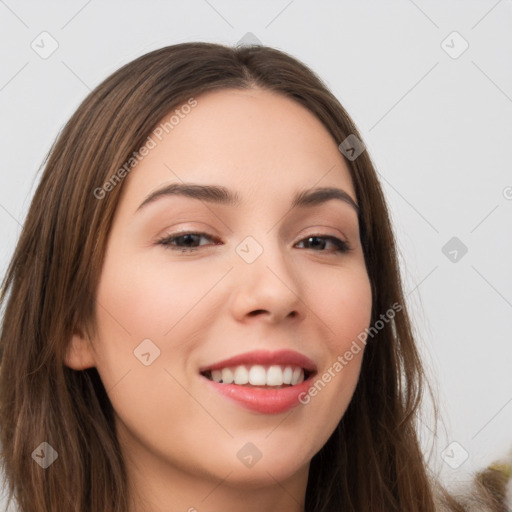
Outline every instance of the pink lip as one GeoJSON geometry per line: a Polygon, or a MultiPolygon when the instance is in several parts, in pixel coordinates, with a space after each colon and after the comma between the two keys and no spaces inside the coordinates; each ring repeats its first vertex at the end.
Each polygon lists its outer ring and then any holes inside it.
{"type": "Polygon", "coordinates": [[[316,364],[309,358],[297,352],[289,350],[284,350],[273,352],[260,350],[239,355],[201,368],[200,372],[219,369],[241,365],[252,365],[259,364],[265,366],[274,365],[291,366],[299,366],[311,373],[308,379],[298,385],[286,387],[281,389],[268,389],[261,387],[246,387],[238,385],[218,383],[205,378],[209,385],[216,391],[246,408],[264,414],[279,414],[299,405],[299,395],[307,393],[311,384],[312,378],[316,370],[316,364]]]}
{"type": "Polygon", "coordinates": [[[264,365],[283,365],[298,366],[305,369],[309,372],[316,372],[316,365],[312,360],[300,353],[290,350],[281,350],[273,352],[271,351],[257,350],[238,355],[204,367],[199,369],[200,372],[219,369],[241,365],[253,365],[257,364],[264,365]]]}
{"type": "Polygon", "coordinates": [[[246,408],[264,414],[275,414],[282,413],[300,404],[299,395],[305,396],[311,385],[312,377],[310,377],[300,384],[279,389],[251,388],[233,384],[223,384],[215,382],[205,378],[206,382],[216,391],[246,408]]]}

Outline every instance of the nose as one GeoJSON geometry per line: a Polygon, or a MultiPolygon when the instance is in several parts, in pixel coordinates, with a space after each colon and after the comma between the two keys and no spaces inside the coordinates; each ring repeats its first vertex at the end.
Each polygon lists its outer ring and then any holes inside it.
{"type": "Polygon", "coordinates": [[[237,261],[235,275],[237,280],[233,285],[233,292],[230,306],[233,317],[240,322],[245,322],[262,321],[269,324],[277,324],[285,320],[289,321],[293,319],[297,321],[304,317],[306,305],[301,295],[299,275],[283,253],[282,249],[266,247],[263,252],[253,263],[247,263],[242,260],[237,261]]]}

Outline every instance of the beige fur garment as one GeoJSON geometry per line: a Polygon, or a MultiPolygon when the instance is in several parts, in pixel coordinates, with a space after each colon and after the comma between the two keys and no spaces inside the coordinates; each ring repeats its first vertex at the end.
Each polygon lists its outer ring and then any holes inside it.
{"type": "Polygon", "coordinates": [[[438,501],[438,508],[439,512],[454,512],[454,510],[460,510],[466,512],[512,512],[512,451],[508,456],[490,465],[484,470],[477,473],[471,483],[459,486],[454,490],[450,490],[450,494],[454,499],[458,507],[453,504],[448,504],[444,498],[440,497],[438,501]]]}

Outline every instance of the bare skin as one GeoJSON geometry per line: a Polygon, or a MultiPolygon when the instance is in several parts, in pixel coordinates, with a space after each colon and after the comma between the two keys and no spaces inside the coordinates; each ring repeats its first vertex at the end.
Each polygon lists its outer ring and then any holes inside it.
{"type": "MultiPolygon", "coordinates": [[[[290,207],[296,191],[329,186],[341,189],[356,203],[352,180],[336,142],[312,113],[293,101],[271,92],[252,89],[216,91],[197,97],[197,106],[129,173],[115,217],[97,292],[97,335],[92,341],[76,335],[71,341],[66,363],[75,370],[96,366],[116,412],[116,428],[128,469],[133,512],[275,511],[303,512],[309,462],[329,438],[349,404],[359,376],[362,350],[311,400],[283,413],[269,414],[250,410],[216,392],[198,368],[248,351],[291,349],[311,358],[317,366],[317,377],[328,371],[370,322],[371,290],[360,242],[357,212],[348,202],[334,198],[314,206],[290,207]],[[149,195],[167,184],[184,183],[225,186],[240,197],[237,205],[222,204],[176,195],[164,195],[138,209],[149,195]],[[161,353],[151,364],[145,366],[133,352],[147,338],[161,353]],[[249,442],[262,454],[260,460],[250,468],[236,454],[249,442]],[[160,240],[189,232],[205,234],[174,240],[163,246],[160,240]],[[237,248],[241,243],[247,254],[262,253],[249,264],[237,248]],[[337,250],[336,238],[345,242],[350,250],[337,250]]],[[[152,359],[157,350],[147,345],[152,359]]]]}

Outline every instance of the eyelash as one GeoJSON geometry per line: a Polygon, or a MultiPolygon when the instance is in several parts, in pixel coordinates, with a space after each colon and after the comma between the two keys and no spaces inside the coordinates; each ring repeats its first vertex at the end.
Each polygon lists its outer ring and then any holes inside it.
{"type": "MultiPolygon", "coordinates": [[[[215,238],[205,233],[199,232],[183,232],[178,234],[173,235],[162,238],[157,243],[167,249],[184,253],[191,253],[196,251],[202,246],[196,247],[181,247],[171,244],[175,241],[188,236],[201,236],[217,242],[215,238]]],[[[347,242],[331,235],[313,234],[302,239],[296,243],[301,243],[312,238],[322,239],[332,243],[336,248],[331,251],[315,251],[313,252],[336,253],[346,253],[352,250],[347,242]]]]}

